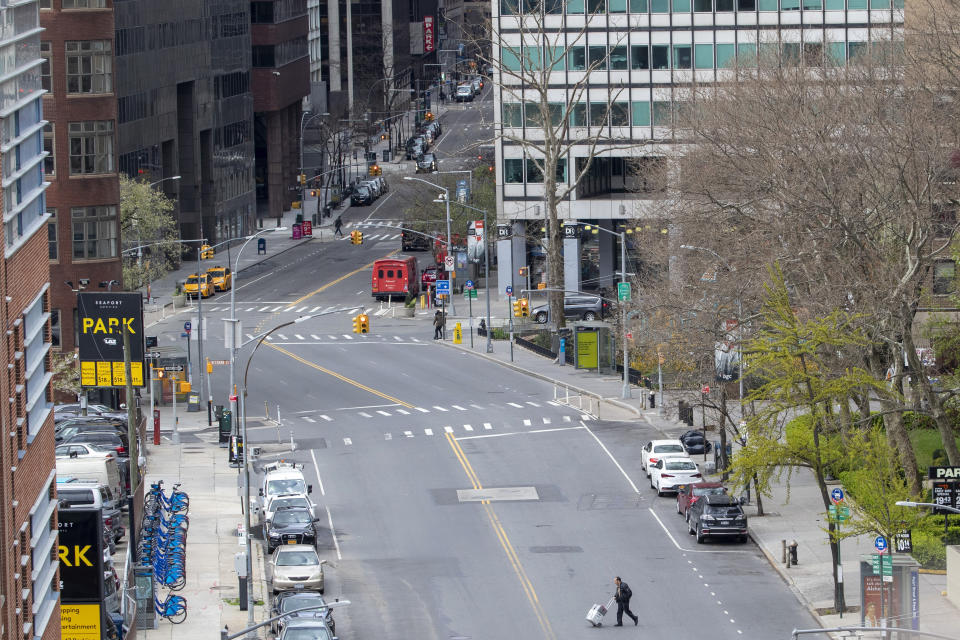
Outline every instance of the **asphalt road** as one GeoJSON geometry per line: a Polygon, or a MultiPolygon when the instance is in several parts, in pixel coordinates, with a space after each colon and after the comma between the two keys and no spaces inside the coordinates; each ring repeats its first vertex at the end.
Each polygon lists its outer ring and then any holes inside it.
{"type": "MultiPolygon", "coordinates": [[[[553,400],[553,386],[434,342],[428,316],[415,319],[371,315],[372,333],[361,337],[351,332],[351,312],[330,314],[277,329],[244,369],[252,347],[246,347],[237,363],[238,383],[248,382],[247,415],[280,414],[281,427],[257,425],[249,431],[250,445],[262,447],[264,462],[281,458],[303,462],[323,517],[322,556],[328,559],[327,597],[349,599],[354,604],[335,613],[339,638],[422,639],[582,638],[601,633],[638,635],[630,620],[620,629],[593,628],[583,618],[592,603],[607,601],[617,574],[632,586],[642,637],[786,638],[792,628],[816,625],[753,544],[695,544],[670,498],[657,498],[639,467],[640,447],[656,434],[648,424],[599,422],[553,400]]],[[[369,295],[371,261],[399,250],[399,232],[380,231],[359,247],[344,241],[306,244],[244,272],[236,293],[243,334],[253,335],[301,316],[337,309],[379,309],[369,295]]],[[[415,185],[394,178],[392,191],[374,207],[349,211],[345,221],[395,220],[415,185]]],[[[480,108],[448,112],[440,148],[462,149],[476,137],[480,108]]],[[[229,316],[227,294],[205,302],[208,324],[205,357],[225,360],[222,319],[229,316]]],[[[154,327],[163,347],[182,343],[180,316],[154,327]]],[[[226,404],[228,368],[217,365],[211,381],[215,404],[226,404]]]]}

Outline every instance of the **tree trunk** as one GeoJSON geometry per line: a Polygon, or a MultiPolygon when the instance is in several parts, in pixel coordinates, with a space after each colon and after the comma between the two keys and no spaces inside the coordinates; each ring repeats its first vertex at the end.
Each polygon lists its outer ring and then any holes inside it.
{"type": "Polygon", "coordinates": [[[758,479],[756,474],[753,474],[753,480],[754,488],[756,496],[757,512],[757,516],[761,517],[764,516],[764,511],[762,499],[762,496],[759,489],[759,484],[758,479]]]}
{"type": "Polygon", "coordinates": [[[547,218],[546,230],[547,238],[547,271],[549,311],[550,318],[558,329],[565,326],[564,306],[565,284],[563,264],[562,239],[563,235],[557,213],[558,203],[555,196],[556,174],[556,161],[551,162],[545,158],[544,163],[544,170],[545,202],[547,218]]]}

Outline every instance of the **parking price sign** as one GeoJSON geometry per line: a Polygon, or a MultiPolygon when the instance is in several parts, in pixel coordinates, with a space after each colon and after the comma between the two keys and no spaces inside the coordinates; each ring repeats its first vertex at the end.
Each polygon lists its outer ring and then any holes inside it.
{"type": "Polygon", "coordinates": [[[450,280],[435,280],[436,288],[436,293],[450,295],[450,280]]]}

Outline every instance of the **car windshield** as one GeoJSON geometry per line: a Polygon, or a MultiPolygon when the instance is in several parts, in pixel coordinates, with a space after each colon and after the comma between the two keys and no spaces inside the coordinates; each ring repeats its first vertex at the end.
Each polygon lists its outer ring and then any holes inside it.
{"type": "Polygon", "coordinates": [[[282,636],[282,640],[330,640],[331,637],[326,627],[318,625],[315,627],[307,627],[287,628],[282,636]]]}
{"type": "Polygon", "coordinates": [[[189,276],[186,281],[186,284],[189,284],[196,285],[199,279],[195,276],[189,276]]]}
{"type": "Polygon", "coordinates": [[[714,506],[708,505],[706,511],[708,514],[721,517],[738,517],[742,515],[742,511],[738,505],[718,505],[714,506]]]}
{"type": "Polygon", "coordinates": [[[289,550],[281,550],[277,557],[276,566],[305,566],[318,565],[319,561],[316,552],[311,551],[289,550]]]}
{"type": "Polygon", "coordinates": [[[220,277],[224,276],[224,271],[222,270],[212,270],[209,272],[212,276],[216,277],[220,277]]]}
{"type": "Polygon", "coordinates": [[[654,446],[653,451],[656,453],[684,453],[683,446],[678,444],[665,444],[654,446]]]}
{"type": "Polygon", "coordinates": [[[308,512],[299,510],[281,510],[276,513],[273,520],[275,525],[280,526],[284,526],[298,524],[307,524],[311,522],[312,518],[308,512]]]}
{"type": "Polygon", "coordinates": [[[281,602],[280,611],[282,613],[302,608],[313,606],[324,606],[325,603],[322,597],[318,595],[302,595],[304,596],[290,597],[286,598],[281,602]]]}
{"type": "Polygon", "coordinates": [[[298,478],[291,478],[289,479],[276,479],[267,481],[267,493],[272,495],[281,494],[301,494],[306,493],[306,489],[304,481],[298,478]]]}
{"type": "Polygon", "coordinates": [[[294,497],[290,498],[276,498],[271,504],[271,510],[276,511],[284,507],[308,507],[310,506],[305,498],[299,497],[294,497]]]}
{"type": "Polygon", "coordinates": [[[710,488],[695,488],[693,493],[695,496],[716,495],[721,495],[725,493],[724,488],[722,487],[712,487],[710,488]]]}
{"type": "Polygon", "coordinates": [[[367,186],[363,185],[359,185],[356,189],[356,192],[362,195],[365,195],[369,193],[369,190],[367,186]]]}
{"type": "Polygon", "coordinates": [[[667,461],[664,469],[674,471],[693,471],[697,470],[696,464],[691,461],[683,460],[679,461],[667,461]]]}
{"type": "Polygon", "coordinates": [[[66,489],[58,488],[58,499],[68,506],[77,506],[94,504],[94,495],[92,490],[88,490],[66,489]]]}

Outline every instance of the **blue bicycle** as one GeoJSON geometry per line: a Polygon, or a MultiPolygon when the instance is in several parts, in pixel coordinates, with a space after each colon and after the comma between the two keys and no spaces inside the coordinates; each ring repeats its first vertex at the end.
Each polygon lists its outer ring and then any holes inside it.
{"type": "Polygon", "coordinates": [[[171,594],[164,601],[160,601],[155,595],[155,609],[158,615],[169,620],[174,624],[180,624],[187,618],[187,600],[182,596],[171,594]]]}

